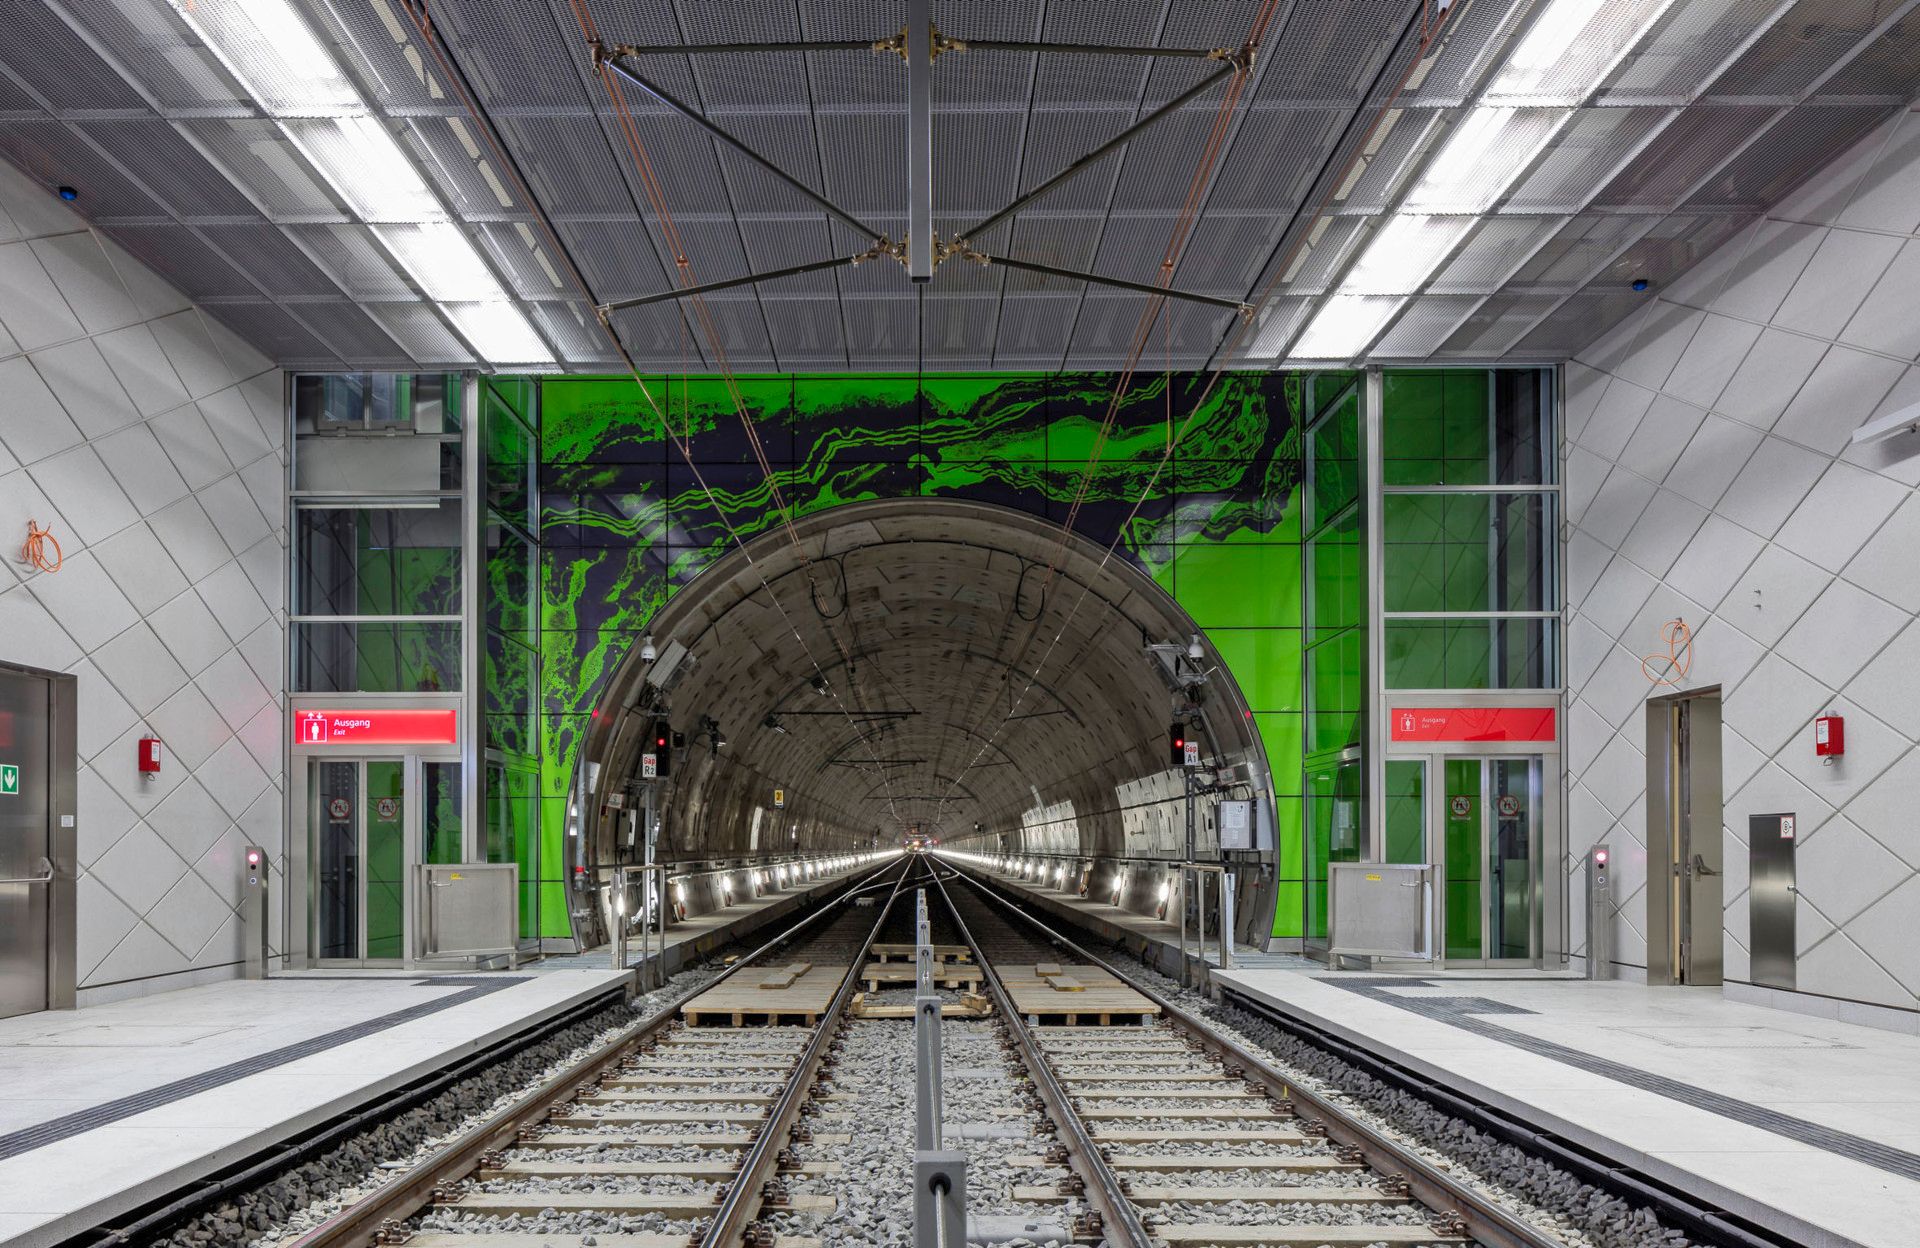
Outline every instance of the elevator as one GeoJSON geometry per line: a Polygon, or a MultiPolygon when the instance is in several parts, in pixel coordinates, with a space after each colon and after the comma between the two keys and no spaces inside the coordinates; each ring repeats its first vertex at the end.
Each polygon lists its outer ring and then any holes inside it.
{"type": "Polygon", "coordinates": [[[1721,698],[1718,688],[1650,700],[1647,705],[1647,857],[1646,918],[1649,984],[1716,985],[1722,982],[1724,917],[1721,742],[1721,698]]]}
{"type": "Polygon", "coordinates": [[[0,662],[0,1018],[73,1005],[76,987],[76,736],[77,678],[0,662]]]}

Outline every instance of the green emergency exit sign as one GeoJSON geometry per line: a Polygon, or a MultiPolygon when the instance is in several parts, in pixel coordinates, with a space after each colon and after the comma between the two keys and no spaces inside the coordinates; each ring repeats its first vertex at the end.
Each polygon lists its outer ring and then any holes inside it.
{"type": "Polygon", "coordinates": [[[19,794],[19,766],[0,764],[0,795],[10,796],[19,794]]]}

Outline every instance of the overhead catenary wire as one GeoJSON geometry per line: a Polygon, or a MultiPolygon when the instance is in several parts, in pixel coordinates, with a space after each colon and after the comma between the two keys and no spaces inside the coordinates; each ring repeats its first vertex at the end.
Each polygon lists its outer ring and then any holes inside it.
{"type": "MultiPolygon", "coordinates": [[[[1225,374],[1239,344],[1253,322],[1252,318],[1238,318],[1208,380],[1191,402],[1187,416],[1170,436],[1165,448],[1098,561],[1095,571],[1102,570],[1115,554],[1122,539],[1129,532],[1147,498],[1151,496],[1179,444],[1205,408],[1205,404],[1225,374]]],[[[1384,118],[1388,116],[1440,33],[1454,6],[1444,2],[1436,7],[1433,0],[1419,0],[1420,30],[1416,49],[1383,102],[1373,110],[1373,119],[1350,150],[1348,161],[1340,176],[1327,180],[1310,219],[1323,215],[1333,193],[1365,151],[1384,118]]],[[[1086,599],[1092,580],[1083,580],[1080,594],[1036,663],[1022,692],[998,727],[960,773],[941,804],[942,809],[963,780],[1024,703],[1086,599]]],[[[1077,514],[1077,505],[1092,472],[1124,390],[1117,383],[1102,437],[1098,439],[1076,496],[1076,507],[1063,527],[1060,551],[1064,554],[1077,514]]],[[[1269,300],[1311,229],[1300,231],[1251,304],[1257,309],[1269,300]]],[[[1256,16],[1254,29],[1262,39],[1273,15],[1273,4],[1266,4],[1256,16]]],[[[1172,274],[1162,269],[1169,281],[1172,274]]]]}
{"type": "MultiPolygon", "coordinates": [[[[566,268],[570,280],[589,305],[599,307],[599,300],[523,175],[519,165],[500,140],[490,117],[471,89],[471,85],[445,45],[424,0],[403,0],[403,7],[446,82],[474,122],[487,147],[537,221],[543,235],[566,268]]],[[[601,328],[645,402],[686,464],[733,546],[740,551],[820,681],[825,681],[825,671],[692,456],[690,403],[686,439],[675,436],[668,410],[662,408],[609,318],[601,316],[601,328]]],[[[756,458],[781,507],[787,530],[807,567],[806,552],[800,545],[778,486],[729,370],[728,389],[756,451],[756,458]]],[[[598,30],[584,0],[569,0],[590,46],[599,47],[598,30]]],[[[891,789],[891,781],[869,744],[872,769],[888,786],[890,809],[899,817],[891,789]]],[[[838,690],[828,686],[831,696],[857,737],[861,732],[838,690]]],[[[674,252],[683,281],[691,281],[690,267],[674,230],[674,252]]],[[[616,110],[632,121],[618,92],[612,89],[601,64],[599,77],[616,99],[616,110]]],[[[640,147],[646,177],[659,189],[640,147]]],[[[717,345],[710,318],[704,325],[717,345]]],[[[663,217],[671,230],[671,215],[663,217]]]]}

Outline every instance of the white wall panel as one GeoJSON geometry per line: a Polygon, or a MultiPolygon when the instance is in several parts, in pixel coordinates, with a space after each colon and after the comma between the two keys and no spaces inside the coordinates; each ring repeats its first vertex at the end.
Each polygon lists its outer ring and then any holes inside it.
{"type": "Polygon", "coordinates": [[[1920,208],[1920,117],[1911,114],[1871,135],[1834,165],[1847,176],[1819,180],[1820,194],[1798,193],[1567,367],[1583,418],[1571,437],[1569,477],[1589,483],[1569,510],[1566,562],[1573,609],[1566,660],[1577,692],[1567,719],[1568,805],[1576,843],[1610,837],[1621,867],[1615,955],[1626,965],[1644,964],[1646,896],[1637,886],[1645,837],[1644,701],[1669,689],[1652,685],[1633,656],[1665,652],[1660,625],[1677,614],[1693,629],[1693,662],[1683,688],[1721,688],[1724,703],[1725,968],[1730,982],[1748,976],[1746,821],[1751,814],[1794,810],[1801,819],[1798,983],[1802,992],[1920,1013],[1920,955],[1913,937],[1920,873],[1920,500],[1920,435],[1855,449],[1850,434],[1873,416],[1920,400],[1920,208]],[[1825,713],[1847,718],[1847,755],[1829,763],[1814,756],[1811,719],[1825,713]]]}
{"type": "Polygon", "coordinates": [[[76,674],[80,720],[78,947],[80,1002],[161,989],[239,967],[238,847],[252,840],[281,854],[284,613],[262,601],[253,568],[269,568],[277,599],[285,548],[282,378],[265,360],[9,166],[0,166],[0,222],[10,218],[23,237],[0,246],[0,503],[0,658],[76,674]],[[57,574],[33,570],[17,558],[28,518],[52,527],[67,560],[57,574]],[[160,777],[139,778],[134,742],[158,735],[166,748],[160,777]]]}

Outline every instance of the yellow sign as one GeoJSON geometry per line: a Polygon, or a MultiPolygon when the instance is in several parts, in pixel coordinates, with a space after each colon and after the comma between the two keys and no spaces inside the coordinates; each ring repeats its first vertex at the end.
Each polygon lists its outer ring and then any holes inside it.
{"type": "Polygon", "coordinates": [[[1380,874],[1374,873],[1366,873],[1365,880],[1369,882],[1380,882],[1383,878],[1380,874]]]}
{"type": "Polygon", "coordinates": [[[461,874],[456,872],[450,874],[450,879],[454,880],[458,880],[462,878],[461,874]]]}
{"type": "Polygon", "coordinates": [[[783,809],[785,805],[785,793],[784,789],[776,788],[773,792],[773,804],[776,809],[783,809]]]}

